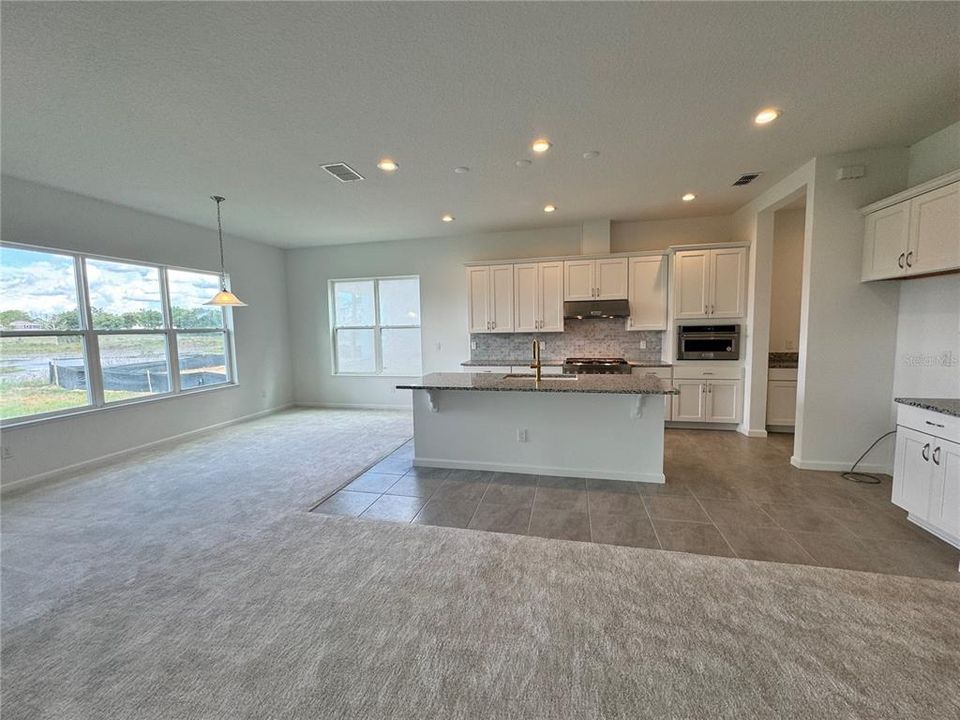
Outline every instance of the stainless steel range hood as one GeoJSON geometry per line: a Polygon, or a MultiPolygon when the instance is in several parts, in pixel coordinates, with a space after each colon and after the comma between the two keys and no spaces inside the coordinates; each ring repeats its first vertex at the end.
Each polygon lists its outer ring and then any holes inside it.
{"type": "Polygon", "coordinates": [[[627,300],[594,300],[590,301],[570,301],[564,302],[564,319],[592,319],[615,318],[625,318],[629,316],[629,304],[627,300]]]}

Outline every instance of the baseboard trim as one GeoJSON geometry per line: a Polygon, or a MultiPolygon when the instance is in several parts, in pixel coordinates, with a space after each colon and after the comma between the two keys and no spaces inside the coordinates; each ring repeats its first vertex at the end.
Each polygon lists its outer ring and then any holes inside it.
{"type": "MultiPolygon", "coordinates": [[[[907,519],[922,529],[928,532],[956,548],[960,549],[960,537],[957,537],[933,525],[927,521],[912,514],[908,513],[907,519]]],[[[960,571],[960,566],[957,570],[960,571]]]]}
{"type": "Polygon", "coordinates": [[[765,438],[768,434],[767,430],[763,429],[750,429],[738,427],[737,430],[741,435],[752,438],[765,438]]]}
{"type": "Polygon", "coordinates": [[[699,430],[726,431],[738,431],[738,425],[734,424],[708,423],[677,421],[665,421],[665,428],[699,430]]]}
{"type": "MultiPolygon", "coordinates": [[[[810,461],[802,460],[795,456],[791,456],[790,463],[795,467],[806,470],[822,471],[845,472],[849,471],[852,463],[849,461],[842,462],[830,461],[810,461]]],[[[873,464],[860,464],[857,468],[858,471],[877,473],[890,474],[890,469],[887,465],[873,464]]]]}
{"type": "Polygon", "coordinates": [[[358,403],[336,403],[314,402],[296,402],[293,406],[300,407],[322,409],[334,409],[341,410],[346,409],[369,410],[396,410],[411,411],[413,407],[406,405],[374,404],[358,403]]]}
{"type": "Polygon", "coordinates": [[[174,444],[195,436],[266,416],[294,407],[294,402],[203,427],[104,455],[95,458],[37,474],[3,484],[0,488],[0,496],[5,496],[16,491],[22,491],[78,473],[104,466],[136,453],[170,444],[174,444]]]}
{"type": "Polygon", "coordinates": [[[665,483],[665,477],[663,473],[633,473],[614,471],[599,471],[585,468],[575,469],[559,467],[526,465],[505,463],[477,461],[465,461],[431,458],[414,458],[413,465],[417,467],[440,468],[528,474],[534,474],[581,478],[621,480],[634,482],[657,483],[661,484],[665,483]]]}

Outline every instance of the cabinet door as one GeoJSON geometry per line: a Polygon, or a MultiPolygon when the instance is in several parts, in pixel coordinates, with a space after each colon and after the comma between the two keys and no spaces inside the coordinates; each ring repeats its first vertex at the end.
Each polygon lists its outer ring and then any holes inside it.
{"type": "Polygon", "coordinates": [[[667,326],[667,256],[629,257],[629,275],[628,282],[630,313],[627,325],[627,330],[665,330],[667,326]]]}
{"type": "Polygon", "coordinates": [[[865,233],[861,279],[870,280],[897,277],[905,272],[905,254],[908,247],[910,202],[903,202],[867,215],[865,223],[865,233]]]}
{"type": "Polygon", "coordinates": [[[563,306],[564,286],[564,264],[560,261],[540,263],[538,267],[538,279],[540,330],[547,332],[562,332],[564,328],[563,306]]]}
{"type": "Polygon", "coordinates": [[[929,511],[929,522],[955,536],[960,536],[960,444],[934,438],[934,447],[931,453],[931,463],[933,467],[929,511]]]}
{"type": "Polygon", "coordinates": [[[672,420],[679,422],[704,422],[706,418],[706,386],[704,382],[699,380],[674,380],[673,385],[680,393],[673,396],[673,403],[672,420]]]}
{"type": "Polygon", "coordinates": [[[778,381],[772,380],[768,382],[766,425],[791,426],[795,425],[797,383],[793,381],[778,381]]]}
{"type": "Polygon", "coordinates": [[[707,422],[730,423],[740,422],[741,417],[741,380],[710,380],[707,386],[707,405],[706,418],[707,422]]]}
{"type": "Polygon", "coordinates": [[[468,300],[468,329],[470,333],[486,333],[491,331],[489,323],[488,308],[488,298],[490,290],[490,267],[468,267],[466,271],[468,300]]]}
{"type": "Polygon", "coordinates": [[[514,302],[514,331],[519,332],[535,332],[539,327],[539,320],[540,316],[538,304],[539,283],[537,263],[514,264],[514,289],[515,293],[514,302]]]}
{"type": "Polygon", "coordinates": [[[490,298],[488,315],[492,323],[493,332],[501,333],[513,331],[514,321],[514,312],[513,308],[514,300],[513,265],[500,265],[498,266],[490,266],[490,298]]]}
{"type": "Polygon", "coordinates": [[[745,314],[746,264],[747,257],[745,248],[723,248],[710,251],[709,276],[709,317],[734,318],[741,317],[745,314]]]}
{"type": "Polygon", "coordinates": [[[564,298],[569,301],[588,300],[594,299],[595,293],[594,273],[595,261],[591,260],[564,261],[564,298]]]}
{"type": "Polygon", "coordinates": [[[628,299],[628,258],[611,258],[597,260],[595,264],[596,297],[603,300],[618,299],[628,299]]]}
{"type": "Polygon", "coordinates": [[[894,473],[892,502],[922,519],[927,519],[930,505],[931,484],[935,467],[930,460],[936,439],[931,436],[898,425],[894,473]]]}
{"type": "Polygon", "coordinates": [[[674,299],[676,311],[675,318],[698,318],[707,316],[707,297],[709,254],[708,250],[678,251],[675,256],[674,279],[674,299]]]}
{"type": "Polygon", "coordinates": [[[919,274],[960,268],[960,182],[926,193],[911,200],[908,254],[905,259],[908,274],[919,274]]]}

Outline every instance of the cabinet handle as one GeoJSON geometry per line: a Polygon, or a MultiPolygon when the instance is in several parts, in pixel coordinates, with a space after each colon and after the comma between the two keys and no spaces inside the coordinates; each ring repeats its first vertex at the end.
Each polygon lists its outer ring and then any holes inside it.
{"type": "Polygon", "coordinates": [[[711,315],[715,313],[715,306],[716,305],[712,304],[710,306],[710,313],[711,315]]]}
{"type": "Polygon", "coordinates": [[[933,452],[933,461],[935,465],[940,466],[940,457],[941,447],[938,446],[933,452]]]}
{"type": "Polygon", "coordinates": [[[944,428],[944,425],[927,420],[924,422],[928,425],[940,428],[944,428]]]}
{"type": "Polygon", "coordinates": [[[912,267],[911,258],[913,254],[912,250],[907,253],[907,254],[905,259],[907,267],[912,267]]]}
{"type": "Polygon", "coordinates": [[[930,461],[930,448],[931,446],[929,442],[922,447],[921,455],[925,461],[930,461]]]}
{"type": "Polygon", "coordinates": [[[900,269],[904,269],[904,267],[905,253],[901,253],[898,259],[898,265],[900,269]]]}

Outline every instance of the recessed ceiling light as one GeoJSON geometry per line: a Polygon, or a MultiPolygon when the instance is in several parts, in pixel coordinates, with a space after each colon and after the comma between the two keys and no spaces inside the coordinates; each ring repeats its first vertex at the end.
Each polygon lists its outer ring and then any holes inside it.
{"type": "Polygon", "coordinates": [[[515,162],[516,167],[520,168],[529,167],[533,162],[528,159],[520,159],[515,162]]]}
{"type": "Polygon", "coordinates": [[[454,216],[450,214],[444,214],[441,219],[443,222],[447,223],[451,222],[455,220],[454,216]]]}
{"type": "Polygon", "coordinates": [[[769,124],[781,116],[782,111],[776,108],[765,108],[756,115],[754,119],[755,124],[762,125],[769,124]]]}
{"type": "Polygon", "coordinates": [[[543,211],[546,213],[552,213],[556,211],[556,206],[552,204],[548,204],[544,206],[543,211]]]}
{"type": "Polygon", "coordinates": [[[688,202],[692,201],[696,199],[696,195],[692,193],[686,193],[681,198],[684,202],[688,202]]]}
{"type": "Polygon", "coordinates": [[[590,150],[592,151],[587,151],[582,154],[583,159],[593,159],[599,157],[600,152],[595,150],[590,150]]]}
{"type": "Polygon", "coordinates": [[[550,149],[553,144],[545,138],[541,138],[534,141],[531,147],[532,150],[537,153],[543,153],[550,149]]]}
{"type": "Polygon", "coordinates": [[[389,158],[383,158],[378,161],[377,166],[380,169],[387,172],[391,172],[396,171],[399,167],[398,163],[393,160],[389,158]]]}
{"type": "Polygon", "coordinates": [[[454,168],[454,172],[458,174],[465,174],[470,172],[470,168],[466,166],[461,166],[454,168]]]}

